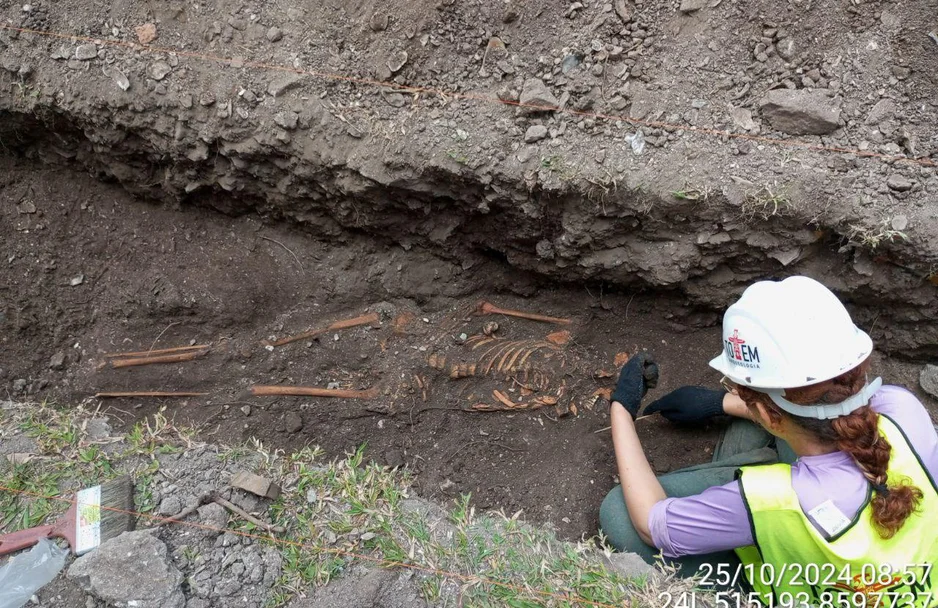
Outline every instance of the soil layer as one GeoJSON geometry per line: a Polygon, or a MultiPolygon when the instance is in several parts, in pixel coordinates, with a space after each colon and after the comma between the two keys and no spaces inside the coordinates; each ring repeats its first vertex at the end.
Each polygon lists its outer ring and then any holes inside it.
{"type": "Polygon", "coordinates": [[[377,7],[371,2],[331,0],[313,6],[228,0],[159,6],[126,0],[104,6],[82,0],[0,2],[0,141],[5,151],[57,166],[80,166],[145,198],[285,219],[322,238],[341,240],[369,234],[378,247],[425,248],[460,268],[484,252],[560,282],[599,281],[622,287],[667,289],[717,312],[754,279],[801,273],[821,277],[849,303],[883,349],[907,357],[938,354],[938,231],[934,202],[938,187],[934,41],[936,2],[754,2],[541,2],[392,0],[377,7]]]}

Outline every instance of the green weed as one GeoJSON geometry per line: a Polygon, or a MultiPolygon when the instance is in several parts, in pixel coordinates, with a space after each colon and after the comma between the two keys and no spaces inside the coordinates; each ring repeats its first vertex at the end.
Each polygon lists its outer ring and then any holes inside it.
{"type": "Polygon", "coordinates": [[[466,154],[459,150],[455,148],[451,148],[446,151],[446,155],[451,159],[461,165],[468,165],[471,159],[466,154]]]}
{"type": "Polygon", "coordinates": [[[568,164],[562,155],[550,155],[552,156],[541,157],[540,167],[552,174],[562,181],[574,181],[579,175],[579,168],[568,164]]]}
{"type": "Polygon", "coordinates": [[[706,187],[700,188],[694,188],[686,186],[685,187],[671,192],[671,195],[678,200],[691,201],[704,201],[709,200],[711,193],[710,189],[706,187]]]}

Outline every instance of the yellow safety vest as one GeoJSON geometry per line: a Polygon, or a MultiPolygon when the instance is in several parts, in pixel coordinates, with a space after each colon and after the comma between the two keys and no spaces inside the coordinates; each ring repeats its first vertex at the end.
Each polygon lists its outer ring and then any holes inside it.
{"type": "Polygon", "coordinates": [[[897,608],[902,607],[927,608],[938,605],[938,487],[898,426],[886,416],[880,415],[879,432],[889,440],[892,450],[888,470],[889,481],[894,483],[905,477],[925,494],[919,509],[909,517],[892,539],[882,539],[872,525],[870,495],[854,520],[833,538],[825,539],[807,518],[792,487],[790,465],[782,464],[743,467],[738,473],[740,488],[750,516],[754,545],[737,549],[743,572],[760,600],[768,607],[809,605],[821,608],[897,608]]]}

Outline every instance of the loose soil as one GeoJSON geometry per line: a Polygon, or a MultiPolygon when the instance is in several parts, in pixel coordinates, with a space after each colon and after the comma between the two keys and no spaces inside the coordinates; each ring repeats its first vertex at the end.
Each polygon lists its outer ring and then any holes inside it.
{"type": "MultiPolygon", "coordinates": [[[[614,290],[604,283],[556,284],[507,266],[504,260],[481,252],[454,263],[419,247],[405,249],[388,241],[351,234],[329,244],[309,237],[293,227],[258,216],[226,217],[199,207],[155,205],[136,200],[122,189],[80,173],[44,169],[32,163],[0,158],[0,297],[1,386],[12,396],[30,395],[66,403],[89,399],[98,391],[195,391],[210,395],[186,400],[128,399],[102,401],[102,411],[125,426],[163,408],[179,423],[198,426],[204,439],[233,444],[255,437],[271,448],[289,450],[315,443],[335,457],[366,443],[368,457],[393,466],[407,465],[415,474],[420,495],[440,499],[470,492],[477,507],[524,511],[530,521],[551,522],[567,539],[596,533],[598,507],[615,474],[611,442],[603,428],[608,424],[607,403],[593,393],[613,385],[616,353],[653,352],[662,364],[662,382],[650,399],[684,384],[716,385],[717,376],[705,364],[720,347],[715,313],[697,310],[675,294],[614,290]],[[489,321],[496,321],[503,346],[521,340],[544,341],[548,334],[566,328],[571,336],[564,346],[544,345],[529,357],[529,371],[452,380],[448,374],[453,363],[470,363],[491,345],[471,349],[489,321]],[[106,353],[155,349],[191,344],[211,344],[209,355],[191,362],[120,369],[100,369],[106,353]],[[366,400],[250,396],[253,384],[289,384],[356,389],[379,388],[379,397],[366,400]],[[270,350],[260,343],[370,312],[379,312],[380,324],[338,331],[270,350]],[[566,327],[507,317],[471,315],[478,301],[572,319],[566,327]],[[516,403],[559,394],[560,408],[550,405],[534,411],[463,412],[479,402],[497,406],[494,389],[516,403]],[[447,358],[443,372],[430,366],[431,356],[447,358]],[[520,384],[539,384],[534,394],[525,395],[520,384]]],[[[653,417],[639,423],[642,441],[657,472],[708,460],[722,424],[684,430],[653,417]]],[[[886,381],[915,389],[935,416],[937,404],[918,390],[918,366],[877,355],[877,368],[886,381]]],[[[514,354],[498,356],[492,367],[509,367],[514,354]]]]}

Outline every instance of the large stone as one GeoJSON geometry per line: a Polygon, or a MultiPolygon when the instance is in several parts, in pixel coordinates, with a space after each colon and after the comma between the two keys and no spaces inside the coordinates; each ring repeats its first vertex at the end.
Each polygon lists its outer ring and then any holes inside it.
{"type": "Polygon", "coordinates": [[[734,122],[736,124],[741,128],[747,131],[753,130],[756,126],[753,120],[751,112],[748,108],[738,107],[730,108],[730,115],[734,122]]]}
{"type": "Polygon", "coordinates": [[[520,97],[520,103],[525,106],[537,106],[533,108],[525,108],[530,111],[543,111],[555,109],[559,107],[559,101],[547,87],[541,79],[532,78],[525,81],[522,90],[520,97]]]}
{"type": "Polygon", "coordinates": [[[295,433],[299,431],[303,428],[303,419],[299,415],[294,412],[289,412],[285,415],[284,422],[285,430],[291,433],[295,433]]]}
{"type": "Polygon", "coordinates": [[[793,59],[797,52],[798,47],[793,38],[785,38],[778,41],[775,46],[778,55],[783,59],[787,61],[793,59]]]}
{"type": "Polygon", "coordinates": [[[157,39],[158,35],[156,25],[153,23],[145,23],[134,28],[139,43],[145,45],[150,43],[157,39]]]}
{"type": "Polygon", "coordinates": [[[868,125],[876,125],[884,120],[892,118],[895,115],[897,108],[896,102],[891,99],[885,98],[876,103],[871,109],[866,119],[865,123],[868,125]]]}
{"type": "Polygon", "coordinates": [[[171,66],[167,63],[163,61],[157,61],[150,66],[147,72],[148,76],[154,80],[159,81],[163,80],[172,70],[171,66]]]}
{"type": "Polygon", "coordinates": [[[533,125],[527,129],[524,138],[525,143],[534,143],[547,137],[548,133],[547,127],[542,125],[533,125]]]}
{"type": "Polygon", "coordinates": [[[103,70],[104,74],[110,77],[121,90],[126,91],[130,89],[130,81],[126,75],[114,66],[109,66],[103,70]]]}
{"type": "Polygon", "coordinates": [[[680,11],[685,14],[697,11],[705,8],[706,4],[706,0],[682,0],[680,6],[680,11]]]}
{"type": "Polygon", "coordinates": [[[68,570],[67,576],[75,581],[87,592],[109,605],[130,606],[137,608],[184,608],[186,600],[180,587],[184,576],[171,562],[166,545],[147,531],[126,532],[104,543],[97,549],[77,559],[68,570]]]}
{"type": "Polygon", "coordinates": [[[914,183],[906,177],[900,174],[892,174],[887,179],[887,187],[892,190],[900,192],[904,192],[912,189],[914,183]]]}
{"type": "Polygon", "coordinates": [[[829,97],[821,91],[777,89],[768,92],[759,104],[763,114],[775,130],[794,135],[819,135],[834,132],[840,125],[840,108],[835,105],[829,97]]]}
{"type": "Polygon", "coordinates": [[[266,37],[268,41],[272,42],[278,42],[283,38],[283,34],[281,29],[275,26],[271,26],[266,33],[266,37]]]}
{"type": "Polygon", "coordinates": [[[632,100],[629,112],[629,117],[639,120],[656,116],[659,112],[658,108],[659,104],[659,97],[652,92],[647,90],[641,86],[633,86],[631,89],[631,96],[632,100]]]}
{"type": "Polygon", "coordinates": [[[288,91],[300,85],[303,79],[303,75],[291,73],[287,73],[273,79],[269,84],[267,88],[267,93],[274,97],[279,97],[288,91]]]}
{"type": "Polygon", "coordinates": [[[288,111],[282,111],[284,112],[279,112],[274,115],[274,122],[281,127],[288,130],[294,130],[298,125],[299,116],[296,112],[288,111]]]}
{"type": "Polygon", "coordinates": [[[60,351],[52,356],[49,363],[49,368],[53,370],[63,370],[65,367],[66,357],[64,352],[60,351]]]}
{"type": "Polygon", "coordinates": [[[183,504],[180,498],[173,495],[169,495],[162,499],[157,510],[160,515],[170,516],[174,516],[183,510],[183,504]]]}
{"type": "Polygon", "coordinates": [[[926,392],[934,397],[938,398],[938,365],[927,364],[920,373],[920,383],[922,387],[926,392]]]}
{"type": "Polygon", "coordinates": [[[635,7],[631,1],[632,0],[615,0],[614,7],[616,13],[625,25],[630,22],[635,12],[635,7]]]}
{"type": "Polygon", "coordinates": [[[421,597],[411,573],[405,572],[401,573],[379,569],[356,568],[343,577],[324,587],[317,589],[307,598],[296,600],[288,604],[288,608],[424,608],[428,605],[421,597]]]}
{"type": "Polygon", "coordinates": [[[112,430],[107,417],[96,417],[87,421],[85,425],[85,430],[88,440],[93,441],[101,441],[109,438],[112,430]]]}
{"type": "Polygon", "coordinates": [[[391,73],[396,73],[401,70],[408,60],[408,56],[407,52],[402,50],[390,56],[390,57],[386,64],[391,73]]]}
{"type": "Polygon", "coordinates": [[[389,25],[389,15],[385,12],[376,12],[371,18],[369,22],[371,29],[375,32],[385,31],[389,25]]]}
{"type": "Polygon", "coordinates": [[[92,43],[86,43],[78,46],[75,51],[74,58],[83,61],[94,59],[97,57],[98,50],[96,45],[92,43]]]}
{"type": "Polygon", "coordinates": [[[629,552],[615,552],[604,558],[608,568],[616,572],[623,577],[627,579],[640,579],[646,577],[654,571],[654,567],[643,560],[638,554],[629,552]]]}
{"type": "Polygon", "coordinates": [[[208,532],[217,534],[223,531],[227,528],[228,518],[228,513],[224,508],[216,503],[212,502],[199,508],[198,511],[200,522],[208,532]]]}

